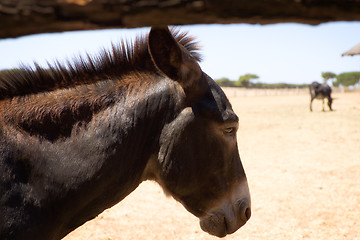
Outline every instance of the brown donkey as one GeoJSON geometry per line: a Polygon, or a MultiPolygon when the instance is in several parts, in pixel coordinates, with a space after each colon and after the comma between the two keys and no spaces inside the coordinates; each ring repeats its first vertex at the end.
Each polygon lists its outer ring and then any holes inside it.
{"type": "Polygon", "coordinates": [[[150,179],[159,183],[164,191],[183,204],[185,208],[199,218],[201,227],[206,232],[221,237],[234,232],[248,221],[251,215],[249,189],[238,151],[236,137],[238,118],[220,87],[202,71],[198,64],[199,58],[194,40],[185,34],[163,28],[152,28],[147,38],[139,38],[132,44],[123,42],[98,56],[83,58],[73,63],[51,65],[47,70],[38,66],[2,74],[0,81],[0,240],[33,239],[60,239],[76,228],[117,203],[133,191],[142,181],[150,179]]]}

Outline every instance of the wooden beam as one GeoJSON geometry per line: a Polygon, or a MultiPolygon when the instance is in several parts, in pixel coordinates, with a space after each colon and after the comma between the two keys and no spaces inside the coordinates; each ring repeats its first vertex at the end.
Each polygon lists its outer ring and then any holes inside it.
{"type": "Polygon", "coordinates": [[[112,28],[131,28],[155,25],[175,25],[221,23],[241,23],[264,24],[288,22],[293,22],[311,24],[318,24],[331,21],[360,21],[360,0],[230,0],[0,0],[0,38],[8,38],[39,33],[112,28]]]}

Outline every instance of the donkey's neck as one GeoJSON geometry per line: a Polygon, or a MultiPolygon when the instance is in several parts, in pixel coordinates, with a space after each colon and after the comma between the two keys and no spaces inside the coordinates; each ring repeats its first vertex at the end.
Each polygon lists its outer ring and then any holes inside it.
{"type": "MultiPolygon", "coordinates": [[[[120,79],[105,80],[92,84],[86,84],[67,89],[58,90],[46,93],[41,93],[32,95],[16,97],[0,101],[0,123],[2,119],[6,124],[10,124],[17,129],[33,136],[53,142],[71,137],[75,133],[85,127],[100,114],[100,115],[110,107],[116,104],[126,108],[129,104],[139,102],[140,99],[146,97],[144,94],[153,94],[152,85],[157,84],[154,78],[160,78],[154,74],[138,73],[124,76],[120,79]]],[[[154,86],[155,89],[159,87],[154,86]]]]}
{"type": "MultiPolygon", "coordinates": [[[[25,158],[35,165],[44,164],[66,164],[72,167],[77,161],[85,164],[73,168],[88,173],[95,172],[98,165],[100,170],[107,164],[111,164],[110,158],[115,157],[115,161],[123,162],[127,165],[136,163],[136,161],[126,162],[126,159],[136,159],[136,155],[143,161],[148,159],[153,151],[157,151],[158,138],[164,124],[171,121],[183,107],[184,93],[178,85],[172,81],[157,76],[157,78],[143,83],[142,87],[127,86],[127,91],[123,91],[116,84],[104,83],[109,88],[113,88],[113,92],[107,89],[104,95],[100,95],[92,102],[81,94],[74,98],[68,93],[58,93],[58,95],[45,96],[32,96],[20,99],[4,100],[0,103],[0,124],[11,142],[18,146],[24,153],[25,158]],[[53,135],[62,137],[58,139],[48,139],[43,135],[46,130],[54,131],[53,135]],[[67,136],[59,135],[62,129],[70,134],[67,136]],[[90,109],[89,113],[82,112],[90,109]],[[93,164],[87,164],[93,160],[93,164]],[[70,118],[70,123],[66,122],[70,118]]],[[[74,172],[74,176],[70,176],[72,171],[63,171],[59,165],[59,172],[68,173],[68,177],[72,177],[79,176],[79,172],[74,172]]],[[[85,90],[92,91],[89,86],[82,89],[77,89],[78,93],[85,90]]]]}
{"type": "Polygon", "coordinates": [[[42,93],[25,96],[15,97],[11,99],[7,99],[0,101],[0,121],[3,120],[7,125],[11,125],[18,130],[41,139],[48,140],[52,142],[62,139],[70,137],[73,130],[90,122],[93,116],[114,104],[115,100],[115,96],[119,91],[115,81],[103,81],[96,84],[83,85],[68,89],[58,90],[46,93],[42,93]]]}
{"type": "MultiPolygon", "coordinates": [[[[140,184],[142,175],[148,160],[156,150],[160,133],[163,126],[174,118],[183,106],[184,94],[176,83],[166,79],[161,79],[157,76],[151,81],[145,82],[149,86],[138,88],[134,86],[126,91],[114,91],[111,103],[100,111],[92,115],[90,120],[83,126],[78,126],[76,131],[72,130],[70,136],[65,137],[58,141],[48,141],[42,137],[18,130],[18,128],[9,125],[5,126],[6,136],[11,136],[12,140],[8,140],[19,149],[18,161],[24,162],[22,166],[26,166],[29,175],[25,182],[30,192],[23,193],[28,205],[43,204],[39,209],[45,213],[59,214],[57,220],[68,224],[57,230],[59,234],[63,235],[117,203],[132,191],[140,184]],[[42,199],[54,199],[55,202],[42,203],[42,199]],[[57,207],[57,213],[51,208],[55,203],[57,207]],[[32,180],[44,183],[39,185],[32,180]]],[[[40,216],[50,218],[46,221],[53,221],[52,216],[40,216]]],[[[52,223],[48,223],[50,228],[52,223]]]]}

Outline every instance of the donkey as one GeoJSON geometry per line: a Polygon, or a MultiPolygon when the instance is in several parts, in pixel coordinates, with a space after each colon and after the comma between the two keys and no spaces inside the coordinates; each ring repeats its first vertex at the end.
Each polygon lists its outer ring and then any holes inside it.
{"type": "Polygon", "coordinates": [[[313,82],[309,87],[311,97],[310,104],[310,111],[312,111],[312,103],[314,99],[318,99],[322,100],[322,111],[325,111],[324,106],[324,100],[326,97],[328,105],[328,106],[331,112],[332,110],[332,104],[333,98],[331,97],[331,93],[332,91],[330,87],[330,86],[325,83],[321,84],[317,82],[313,82]]]}
{"type": "Polygon", "coordinates": [[[201,228],[210,234],[221,237],[234,232],[248,221],[251,214],[249,190],[245,173],[239,156],[236,137],[238,119],[223,91],[199,66],[200,57],[195,40],[184,33],[162,27],[154,27],[147,36],[138,38],[132,43],[124,42],[95,57],[83,57],[73,62],[49,64],[47,69],[35,65],[2,75],[0,83],[0,240],[35,239],[60,239],[76,228],[117,203],[133,191],[143,180],[154,180],[170,195],[199,219],[201,228]]]}

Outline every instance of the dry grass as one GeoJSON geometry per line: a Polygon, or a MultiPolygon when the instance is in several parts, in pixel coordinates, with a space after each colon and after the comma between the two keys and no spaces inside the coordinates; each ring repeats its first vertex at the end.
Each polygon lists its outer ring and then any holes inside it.
{"type": "MultiPolygon", "coordinates": [[[[335,94],[334,112],[321,112],[321,101],[314,101],[314,112],[310,114],[308,105],[309,95],[276,96],[231,97],[231,102],[240,119],[240,127],[238,135],[239,149],[243,164],[247,174],[252,196],[252,217],[248,223],[234,234],[224,239],[263,239],[270,240],[315,239],[337,240],[341,239],[360,240],[360,93],[335,94]]],[[[154,239],[158,240],[173,239],[218,239],[202,232],[198,224],[198,220],[171,198],[166,198],[156,183],[146,182],[123,201],[71,233],[64,240],[107,240],[154,239]]]]}

